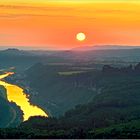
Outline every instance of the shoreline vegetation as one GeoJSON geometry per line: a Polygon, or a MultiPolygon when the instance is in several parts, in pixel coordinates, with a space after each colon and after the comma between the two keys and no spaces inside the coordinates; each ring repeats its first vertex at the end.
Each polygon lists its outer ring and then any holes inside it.
{"type": "Polygon", "coordinates": [[[1,100],[0,107],[0,114],[2,114],[0,118],[0,127],[14,127],[18,125],[22,122],[23,118],[23,114],[19,107],[14,103],[12,102],[8,102],[7,97],[6,90],[4,86],[0,86],[0,102],[1,100]],[[4,116],[6,117],[3,117],[4,116]]]}

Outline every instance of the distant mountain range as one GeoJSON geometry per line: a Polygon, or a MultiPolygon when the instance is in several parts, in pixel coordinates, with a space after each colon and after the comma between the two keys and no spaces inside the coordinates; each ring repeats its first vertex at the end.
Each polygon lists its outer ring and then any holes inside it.
{"type": "Polygon", "coordinates": [[[105,47],[101,46],[99,47],[95,46],[97,47],[78,48],[73,49],[69,51],[67,51],[59,52],[55,54],[53,54],[53,56],[76,60],[89,61],[97,60],[106,61],[120,61],[139,62],[140,60],[140,47],[132,46],[115,46],[103,46],[105,47]]]}
{"type": "Polygon", "coordinates": [[[96,50],[111,50],[124,49],[133,49],[140,48],[140,46],[134,46],[120,45],[97,45],[93,46],[83,46],[85,47],[81,46],[81,47],[74,48],[71,50],[82,51],[96,50]]]}
{"type": "Polygon", "coordinates": [[[52,53],[56,52],[69,51],[82,51],[97,50],[110,50],[125,49],[139,49],[140,47],[140,46],[130,45],[132,46],[126,45],[96,45],[92,46],[81,46],[77,47],[67,50],[53,50],[47,49],[49,50],[45,49],[46,50],[38,48],[38,50],[30,49],[27,50],[23,48],[24,49],[19,49],[19,47],[15,48],[17,47],[11,47],[13,48],[9,47],[8,49],[4,49],[4,47],[1,47],[0,48],[2,48],[2,50],[0,50],[0,52],[8,52],[13,53],[21,51],[24,52],[31,52],[35,53],[38,52],[40,54],[49,53],[47,52],[52,53]]]}
{"type": "MultiPolygon", "coordinates": [[[[109,45],[105,45],[103,46],[84,47],[79,47],[71,50],[63,51],[38,50],[26,50],[10,49],[0,51],[0,58],[2,57],[7,59],[8,57],[12,57],[12,59],[13,59],[13,56],[19,57],[22,59],[28,59],[28,62],[31,58],[37,59],[37,61],[41,60],[49,60],[50,58],[72,60],[77,61],[75,60],[90,61],[96,60],[107,61],[119,61],[139,62],[140,60],[140,46],[129,46],[109,45]]],[[[20,58],[16,59],[17,61],[20,58]]],[[[13,60],[14,62],[15,60],[15,59],[13,60]]],[[[11,58],[9,58],[10,59],[11,61],[11,58]]]]}

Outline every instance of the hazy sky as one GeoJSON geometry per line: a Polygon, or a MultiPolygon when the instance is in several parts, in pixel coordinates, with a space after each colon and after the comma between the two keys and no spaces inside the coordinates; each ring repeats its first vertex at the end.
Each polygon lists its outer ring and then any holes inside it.
{"type": "Polygon", "coordinates": [[[68,49],[81,46],[108,44],[136,45],[140,45],[140,0],[0,0],[0,46],[20,46],[41,48],[52,49],[68,49]],[[75,36],[79,32],[84,32],[87,37],[85,41],[81,42],[76,40],[75,36]]]}

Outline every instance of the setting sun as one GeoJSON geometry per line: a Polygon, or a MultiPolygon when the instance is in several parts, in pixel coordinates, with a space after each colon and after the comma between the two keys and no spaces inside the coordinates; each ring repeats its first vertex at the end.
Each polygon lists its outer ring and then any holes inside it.
{"type": "Polygon", "coordinates": [[[76,39],[79,41],[84,41],[86,39],[86,35],[83,33],[79,33],[76,35],[76,39]]]}

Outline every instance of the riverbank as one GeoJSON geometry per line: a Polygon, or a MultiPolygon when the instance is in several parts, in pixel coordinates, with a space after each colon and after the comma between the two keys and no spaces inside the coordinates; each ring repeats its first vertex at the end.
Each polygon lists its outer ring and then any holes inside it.
{"type": "Polygon", "coordinates": [[[23,120],[23,113],[17,105],[16,107],[16,104],[12,102],[8,102],[6,91],[6,88],[5,90],[4,86],[0,86],[0,115],[1,113],[0,118],[0,128],[10,127],[14,127],[20,124],[23,120]]]}
{"type": "MultiPolygon", "coordinates": [[[[50,112],[49,108],[43,108],[42,105],[34,101],[34,98],[38,98],[38,94],[39,94],[36,90],[30,87],[30,83],[26,80],[26,75],[23,73],[15,73],[15,74],[9,77],[6,77],[5,80],[6,81],[13,84],[13,85],[17,85],[18,87],[22,88],[24,93],[25,93],[27,98],[28,98],[30,105],[39,107],[40,108],[49,116],[51,117],[52,115],[51,110],[50,112]]],[[[50,102],[51,101],[47,101],[48,105],[50,102]]]]}
{"type": "Polygon", "coordinates": [[[43,116],[48,117],[48,115],[41,109],[34,105],[34,106],[30,104],[28,97],[27,99],[27,94],[25,94],[23,89],[15,85],[10,84],[6,82],[2,81],[2,79],[7,77],[11,75],[13,73],[8,72],[10,73],[8,73],[1,75],[0,76],[0,85],[4,86],[6,88],[7,92],[7,98],[9,102],[14,102],[20,107],[24,114],[23,119],[24,117],[24,121],[29,119],[29,117],[34,116],[43,116]]]}

